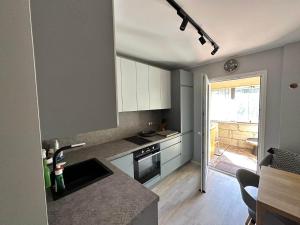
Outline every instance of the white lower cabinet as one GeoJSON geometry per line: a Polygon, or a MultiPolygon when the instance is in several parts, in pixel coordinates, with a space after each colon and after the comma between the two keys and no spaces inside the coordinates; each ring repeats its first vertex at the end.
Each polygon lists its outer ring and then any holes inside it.
{"type": "Polygon", "coordinates": [[[111,161],[111,163],[117,167],[125,173],[129,175],[130,177],[134,178],[134,171],[133,158],[133,154],[129,154],[129,155],[124,156],[117,159],[111,161]]]}

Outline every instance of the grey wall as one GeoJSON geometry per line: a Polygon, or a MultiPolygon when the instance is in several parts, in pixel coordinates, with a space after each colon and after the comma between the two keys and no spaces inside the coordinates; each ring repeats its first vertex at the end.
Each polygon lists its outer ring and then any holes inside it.
{"type": "Polygon", "coordinates": [[[280,129],[280,147],[284,148],[299,152],[300,154],[300,86],[296,89],[290,89],[289,86],[292,83],[298,83],[299,86],[300,84],[300,43],[296,43],[287,45],[284,49],[283,56],[282,81],[281,88],[281,106],[280,129]]]}
{"type": "MultiPolygon", "coordinates": [[[[283,48],[278,48],[272,50],[254,54],[240,57],[236,58],[240,62],[240,66],[237,72],[233,74],[237,74],[257,71],[262,70],[267,70],[268,74],[267,81],[267,91],[266,114],[266,120],[265,143],[265,149],[268,149],[270,147],[279,147],[280,123],[279,125],[280,115],[280,102],[281,94],[280,96],[281,82],[282,58],[283,48]]],[[[228,75],[223,69],[224,61],[214,63],[202,66],[193,70],[194,74],[199,74],[203,72],[207,74],[209,78],[220,77],[228,75]]]]}
{"type": "Polygon", "coordinates": [[[0,5],[0,26],[1,30],[0,41],[0,102],[1,106],[0,123],[0,137],[1,145],[0,150],[1,154],[0,161],[0,225],[47,225],[47,219],[41,153],[40,137],[36,91],[36,83],[32,45],[29,10],[29,1],[25,0],[11,1],[13,0],[2,0],[0,5]]]}
{"type": "Polygon", "coordinates": [[[135,135],[142,130],[148,128],[147,122],[153,122],[152,129],[157,129],[159,124],[161,121],[161,110],[153,111],[129,112],[125,112],[119,113],[119,125],[117,128],[95,131],[87,133],[80,134],[76,136],[72,137],[62,138],[59,139],[61,145],[66,145],[72,143],[85,142],[89,145],[94,145],[116,140],[123,139],[123,138],[135,135]]]}

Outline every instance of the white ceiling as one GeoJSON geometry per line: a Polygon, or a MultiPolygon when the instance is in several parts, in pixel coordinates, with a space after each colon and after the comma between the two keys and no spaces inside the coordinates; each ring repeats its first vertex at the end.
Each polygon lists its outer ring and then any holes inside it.
{"type": "Polygon", "coordinates": [[[227,57],[245,54],[269,49],[300,40],[300,0],[250,0],[246,1],[236,0],[177,0],[178,4],[219,44],[220,48],[215,56],[211,56],[212,47],[209,43],[203,46],[199,43],[197,33],[192,26],[188,26],[184,32],[180,31],[179,27],[182,21],[173,8],[168,4],[166,0],[115,0],[116,46],[118,53],[140,59],[166,65],[170,67],[192,67],[221,59],[227,57]]]}

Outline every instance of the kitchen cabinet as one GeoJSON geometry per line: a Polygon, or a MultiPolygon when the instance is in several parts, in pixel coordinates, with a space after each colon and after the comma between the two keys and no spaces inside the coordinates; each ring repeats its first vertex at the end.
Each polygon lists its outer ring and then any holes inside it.
{"type": "Polygon", "coordinates": [[[194,133],[193,132],[189,132],[182,135],[181,159],[181,163],[182,165],[192,160],[193,154],[193,137],[194,133]]]}
{"type": "Polygon", "coordinates": [[[118,98],[117,96],[118,106],[118,112],[122,112],[123,111],[123,107],[122,92],[122,83],[121,66],[121,59],[122,58],[118,57],[116,59],[116,71],[117,87],[117,94],[118,98]]]}
{"type": "Polygon", "coordinates": [[[163,150],[161,150],[161,163],[164,164],[173,159],[176,158],[176,157],[181,155],[181,144],[180,142],[178,143],[173,145],[163,150]]]}
{"type": "Polygon", "coordinates": [[[137,111],[138,107],[137,106],[137,76],[136,65],[135,61],[130,60],[123,58],[121,58],[121,72],[122,80],[121,84],[122,96],[122,102],[123,104],[122,111],[137,111]]]}
{"type": "Polygon", "coordinates": [[[148,65],[137,62],[136,61],[137,79],[137,110],[140,111],[144,110],[148,110],[150,109],[149,85],[149,67],[148,65]]]}
{"type": "Polygon", "coordinates": [[[161,109],[166,109],[171,108],[171,75],[170,71],[162,70],[160,70],[161,84],[161,109]]]}
{"type": "Polygon", "coordinates": [[[193,74],[189,72],[182,70],[177,70],[172,72],[171,80],[172,96],[171,94],[172,108],[162,114],[167,119],[168,123],[168,128],[172,130],[176,130],[182,133],[182,162],[183,164],[192,159],[193,153],[193,130],[194,122],[193,118],[194,110],[193,95],[194,97],[193,80],[193,74]]]}
{"type": "Polygon", "coordinates": [[[149,87],[150,105],[150,109],[152,110],[161,109],[161,72],[159,68],[151,66],[149,66],[149,87]]]}
{"type": "Polygon", "coordinates": [[[131,177],[134,178],[134,171],[133,158],[133,154],[129,154],[129,155],[124,156],[117,159],[111,161],[111,163],[117,167],[125,173],[131,177]]]}
{"type": "Polygon", "coordinates": [[[42,139],[47,139],[63,137],[71,137],[77,134],[91,131],[117,127],[117,102],[116,89],[114,31],[113,14],[113,1],[80,1],[66,0],[62,1],[30,0],[32,29],[34,48],[40,122],[42,139]]]}
{"type": "Polygon", "coordinates": [[[180,119],[181,125],[181,132],[184,133],[189,132],[193,130],[193,87],[189,86],[181,86],[180,89],[181,92],[180,97],[181,121],[180,119]]]}
{"type": "Polygon", "coordinates": [[[160,142],[161,152],[161,178],[163,178],[167,176],[178,168],[182,165],[181,160],[182,151],[181,148],[182,148],[181,137],[177,137],[161,143],[160,142]]]}
{"type": "Polygon", "coordinates": [[[180,155],[176,157],[169,161],[164,164],[162,164],[161,169],[161,178],[164,178],[173,172],[177,169],[182,165],[181,162],[181,157],[180,155]]]}
{"type": "Polygon", "coordinates": [[[171,72],[163,69],[120,57],[117,57],[116,67],[117,69],[117,82],[118,104],[118,112],[135,111],[152,110],[167,109],[171,108],[171,72]]]}

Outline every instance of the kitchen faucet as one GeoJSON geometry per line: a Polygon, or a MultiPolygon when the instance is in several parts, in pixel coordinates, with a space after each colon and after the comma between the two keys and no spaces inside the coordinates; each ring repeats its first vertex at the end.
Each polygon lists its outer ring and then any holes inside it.
{"type": "Polygon", "coordinates": [[[55,152],[53,156],[53,171],[55,171],[57,162],[56,163],[56,159],[59,153],[65,150],[73,149],[74,148],[81,147],[87,144],[85,143],[80,143],[78,144],[68,145],[60,148],[57,150],[55,152]]]}

